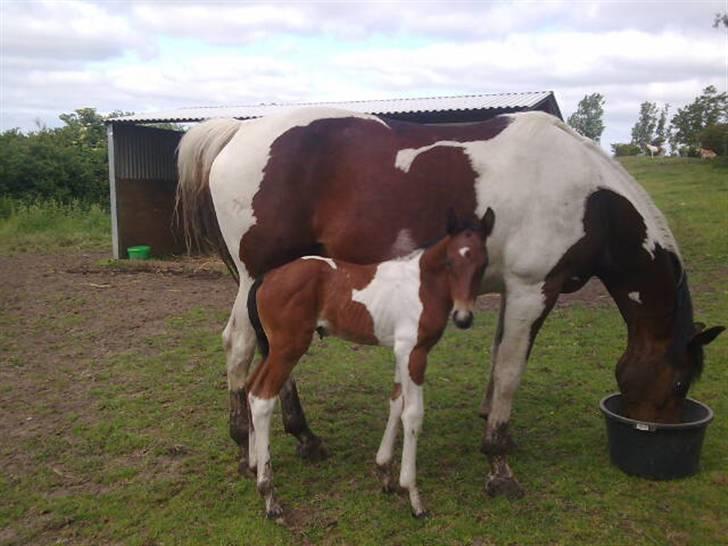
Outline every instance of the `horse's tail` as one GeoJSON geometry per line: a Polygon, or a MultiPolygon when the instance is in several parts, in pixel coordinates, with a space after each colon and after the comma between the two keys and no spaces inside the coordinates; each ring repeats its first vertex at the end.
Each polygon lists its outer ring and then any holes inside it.
{"type": "Polygon", "coordinates": [[[253,283],[248,293],[247,306],[249,319],[256,335],[258,347],[262,355],[263,359],[267,358],[269,351],[269,342],[261,323],[257,302],[257,293],[263,281],[264,277],[260,276],[253,283]]]}
{"type": "Polygon", "coordinates": [[[215,213],[209,187],[209,174],[215,158],[230,141],[241,125],[240,121],[232,119],[209,120],[192,128],[182,138],[177,149],[178,182],[175,207],[175,219],[182,227],[188,253],[194,248],[203,249],[213,249],[218,252],[236,282],[239,283],[239,274],[223,238],[215,213]]]}

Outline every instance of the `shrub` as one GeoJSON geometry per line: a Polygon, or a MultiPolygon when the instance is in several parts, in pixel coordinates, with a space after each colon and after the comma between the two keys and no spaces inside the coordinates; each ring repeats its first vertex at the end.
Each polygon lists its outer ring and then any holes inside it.
{"type": "Polygon", "coordinates": [[[627,143],[615,143],[611,145],[615,157],[632,156],[637,155],[641,153],[641,149],[639,145],[627,143]]]}
{"type": "Polygon", "coordinates": [[[700,132],[698,136],[698,140],[703,148],[710,149],[720,156],[728,156],[728,123],[719,123],[707,127],[700,132]]]}

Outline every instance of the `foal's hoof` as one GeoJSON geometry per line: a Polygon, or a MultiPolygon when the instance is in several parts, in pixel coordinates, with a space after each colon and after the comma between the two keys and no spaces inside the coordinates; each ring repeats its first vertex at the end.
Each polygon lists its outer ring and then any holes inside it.
{"type": "Polygon", "coordinates": [[[411,513],[413,517],[419,520],[425,520],[431,517],[431,515],[429,511],[425,510],[421,510],[420,512],[415,512],[413,509],[411,513]]]}
{"type": "Polygon", "coordinates": [[[320,438],[316,438],[306,442],[299,443],[296,449],[298,456],[305,460],[316,462],[324,460],[330,456],[329,450],[325,446],[320,438]]]}
{"type": "Polygon", "coordinates": [[[503,496],[511,500],[522,498],[524,495],[524,491],[520,484],[512,477],[497,476],[491,475],[488,479],[485,489],[487,494],[492,497],[503,496]]]}
{"type": "Polygon", "coordinates": [[[266,518],[270,520],[277,520],[283,518],[283,509],[280,504],[276,503],[270,506],[270,508],[266,510],[266,518]]]}

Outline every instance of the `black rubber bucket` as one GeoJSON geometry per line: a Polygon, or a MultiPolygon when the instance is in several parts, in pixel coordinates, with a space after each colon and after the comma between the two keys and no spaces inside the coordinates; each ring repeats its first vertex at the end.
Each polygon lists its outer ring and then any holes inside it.
{"type": "Polygon", "coordinates": [[[600,408],[605,415],[610,456],[611,462],[627,474],[657,480],[668,480],[686,477],[694,474],[698,471],[700,455],[707,426],[713,420],[713,411],[707,406],[693,399],[686,398],[681,423],[675,424],[665,424],[636,421],[622,416],[622,394],[614,394],[601,399],[600,408]]]}

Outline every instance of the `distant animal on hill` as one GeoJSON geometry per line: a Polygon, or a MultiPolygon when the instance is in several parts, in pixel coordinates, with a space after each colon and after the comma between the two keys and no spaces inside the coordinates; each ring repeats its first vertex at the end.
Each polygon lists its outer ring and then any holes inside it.
{"type": "Polygon", "coordinates": [[[717,157],[717,153],[710,149],[700,148],[699,151],[699,155],[701,159],[713,159],[717,157]]]}
{"type": "Polygon", "coordinates": [[[656,155],[658,156],[662,154],[662,148],[658,146],[650,145],[652,144],[645,143],[644,145],[645,149],[649,152],[650,156],[650,157],[654,157],[656,155]]]}

